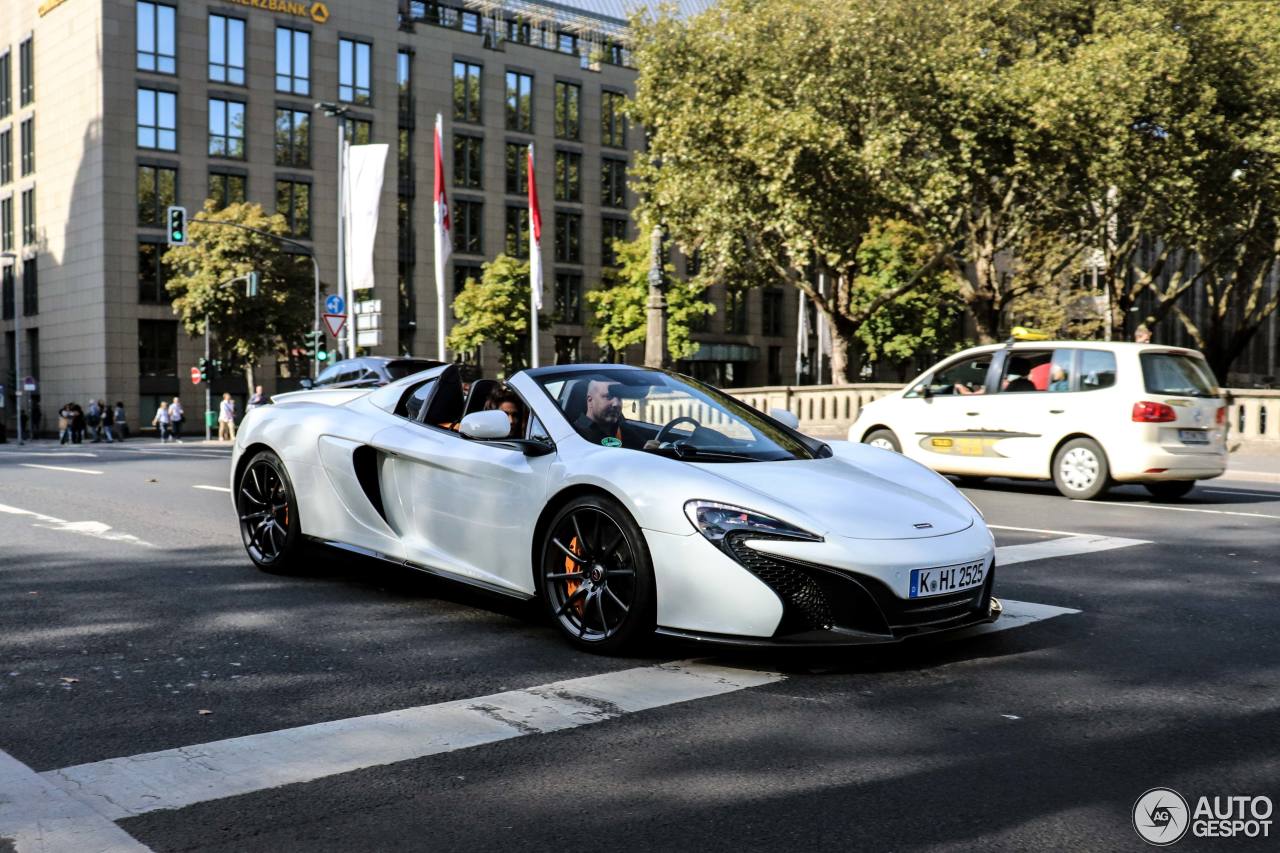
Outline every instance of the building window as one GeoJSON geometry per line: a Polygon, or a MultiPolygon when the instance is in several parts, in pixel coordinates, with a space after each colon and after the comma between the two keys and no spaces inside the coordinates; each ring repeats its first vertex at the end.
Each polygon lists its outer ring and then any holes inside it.
{"type": "Polygon", "coordinates": [[[725,332],[729,334],[747,334],[747,296],[749,291],[745,288],[730,287],[726,289],[725,316],[725,332]]]}
{"type": "Polygon", "coordinates": [[[20,129],[21,159],[21,176],[31,175],[35,170],[34,117],[30,117],[21,122],[20,129]]]}
{"type": "MultiPolygon", "coordinates": [[[[39,310],[38,301],[38,286],[37,263],[36,258],[27,258],[23,263],[22,283],[23,295],[23,316],[31,316],[37,314],[39,310]]],[[[33,374],[35,372],[33,363],[33,374]]]]}
{"type": "Polygon", "coordinates": [[[483,230],[483,203],[478,201],[469,201],[457,200],[454,205],[454,211],[457,215],[453,223],[455,231],[455,248],[459,253],[470,254],[483,254],[482,234],[483,230]]]}
{"type": "Polygon", "coordinates": [[[775,288],[768,288],[762,291],[762,336],[781,336],[783,332],[783,304],[784,294],[782,290],[775,288]]]}
{"type": "Polygon", "coordinates": [[[558,42],[557,47],[560,52],[572,55],[577,55],[578,49],[577,35],[567,32],[560,32],[558,35],[558,42]]]}
{"type": "Polygon", "coordinates": [[[285,27],[276,27],[276,91],[305,96],[310,94],[310,34],[304,31],[293,30],[285,27]]]}
{"type": "Polygon", "coordinates": [[[291,166],[307,168],[311,167],[310,122],[310,114],[305,111],[286,109],[276,109],[276,128],[275,157],[276,165],[291,166]]]}
{"type": "Polygon", "coordinates": [[[601,257],[603,266],[617,266],[617,249],[615,243],[626,239],[626,229],[627,223],[625,219],[609,217],[603,217],[602,222],[602,246],[601,257]]]}
{"type": "Polygon", "coordinates": [[[162,320],[138,320],[139,357],[139,370],[142,377],[177,377],[178,352],[177,341],[178,329],[176,321],[162,320]]]}
{"type": "Polygon", "coordinates": [[[783,381],[782,376],[781,361],[782,347],[777,345],[768,347],[767,366],[767,384],[772,386],[781,385],[783,381]]]}
{"type": "Polygon", "coordinates": [[[242,160],[245,156],[245,103],[212,98],[208,100],[209,132],[208,155],[242,160]]]}
{"type": "Polygon", "coordinates": [[[555,134],[558,138],[576,140],[580,138],[580,111],[581,85],[558,81],[555,85],[555,134]]]}
{"type": "Polygon", "coordinates": [[[625,96],[619,92],[602,91],[601,116],[602,145],[620,148],[626,148],[627,121],[623,111],[625,96]]]}
{"type": "Polygon", "coordinates": [[[398,103],[399,113],[402,119],[407,119],[413,117],[412,84],[412,63],[413,53],[407,50],[400,50],[397,54],[397,73],[398,103]]]}
{"type": "Polygon", "coordinates": [[[11,129],[7,129],[0,133],[0,185],[9,183],[12,179],[12,133],[11,129]]]}
{"type": "Polygon", "coordinates": [[[529,21],[517,19],[508,19],[506,22],[506,40],[521,44],[529,44],[531,41],[531,34],[532,30],[529,21]]]}
{"type": "Polygon", "coordinates": [[[166,304],[170,301],[165,286],[169,276],[169,269],[162,259],[168,248],[164,244],[141,242],[138,245],[138,300],[142,303],[166,304]]]}
{"type": "Polygon", "coordinates": [[[25,190],[21,193],[22,205],[22,243],[25,246],[36,244],[36,211],[35,190],[32,188],[25,190]]]}
{"type": "Polygon", "coordinates": [[[481,65],[456,61],[453,64],[453,90],[454,118],[463,121],[477,123],[481,123],[481,65]]]}
{"type": "Polygon", "coordinates": [[[208,178],[208,189],[207,198],[213,201],[217,209],[223,209],[230,205],[243,203],[246,199],[246,179],[245,175],[217,172],[210,172],[208,178]]]}
{"type": "Polygon", "coordinates": [[[581,258],[580,234],[581,230],[581,218],[580,214],[557,211],[555,215],[555,239],[554,258],[557,263],[581,263],[581,258]]]}
{"type": "Polygon", "coordinates": [[[555,278],[555,311],[554,316],[556,322],[568,324],[579,324],[581,320],[582,277],[579,273],[565,272],[557,272],[555,278]]]}
{"type": "Polygon", "coordinates": [[[454,134],[454,154],[453,161],[455,186],[473,189],[481,189],[483,181],[483,138],[460,134],[454,134]]]}
{"type": "Polygon", "coordinates": [[[507,143],[505,147],[505,162],[506,192],[512,194],[528,194],[528,150],[526,144],[514,143],[507,143]]]}
{"type": "Polygon", "coordinates": [[[0,251],[12,251],[14,247],[14,228],[13,197],[0,199],[0,251]]]}
{"type": "Polygon", "coordinates": [[[143,226],[164,227],[167,207],[176,204],[176,169],[145,165],[140,165],[137,169],[138,224],[143,226]]]}
{"type": "Polygon", "coordinates": [[[2,303],[2,312],[0,316],[3,320],[13,320],[15,312],[15,287],[13,269],[13,265],[7,264],[0,269],[0,278],[2,278],[2,288],[0,288],[0,303],[2,303]]]}
{"type": "Polygon", "coordinates": [[[453,273],[453,292],[455,297],[461,293],[465,288],[468,279],[479,283],[482,279],[483,271],[481,265],[461,263],[455,263],[453,273]]]}
{"type": "Polygon", "coordinates": [[[171,151],[176,151],[176,93],[140,88],[137,91],[137,145],[141,148],[171,151]]]}
{"type": "Polygon", "coordinates": [[[33,42],[32,38],[28,38],[19,45],[19,59],[20,69],[19,74],[20,106],[26,106],[32,103],[34,99],[34,63],[33,42]]]}
{"type": "Polygon", "coordinates": [[[140,70],[172,74],[176,73],[176,11],[175,7],[149,2],[137,2],[136,7],[136,38],[137,42],[136,67],[140,70]]]}
{"type": "Polygon", "coordinates": [[[209,58],[209,69],[208,74],[211,81],[240,85],[245,84],[245,21],[212,13],[209,17],[209,34],[208,38],[209,58]]]}
{"type": "Polygon", "coordinates": [[[11,53],[7,51],[0,55],[0,119],[11,114],[12,108],[11,92],[12,88],[12,68],[11,53]]]}
{"type": "Polygon", "coordinates": [[[464,32],[473,33],[478,33],[480,30],[480,17],[478,13],[470,11],[461,11],[461,28],[464,32]]]}
{"type": "Polygon", "coordinates": [[[309,238],[311,233],[310,196],[311,184],[304,182],[277,179],[276,184],[276,212],[284,216],[292,236],[300,238],[309,238]]]}
{"type": "Polygon", "coordinates": [[[399,256],[399,262],[412,264],[415,259],[415,247],[413,223],[413,202],[411,197],[403,195],[397,195],[397,244],[399,256]]]}
{"type": "Polygon", "coordinates": [[[576,336],[566,336],[556,335],[555,340],[555,364],[574,364],[580,360],[580,338],[576,336]]]}
{"type": "Polygon", "coordinates": [[[626,161],[617,159],[602,158],[602,187],[601,202],[603,206],[619,208],[626,208],[626,161]]]}
{"type": "Polygon", "coordinates": [[[566,151],[555,151],[555,199],[559,201],[571,201],[576,202],[581,200],[581,153],[566,151]]]}
{"type": "Polygon", "coordinates": [[[370,144],[372,140],[372,121],[363,119],[345,118],[344,123],[346,143],[353,145],[361,145],[370,144]]]}
{"type": "Polygon", "coordinates": [[[406,128],[398,128],[398,137],[397,155],[398,165],[398,174],[401,184],[411,186],[414,179],[413,166],[413,130],[406,128]]]}
{"type": "Polygon", "coordinates": [[[509,70],[506,74],[506,128],[513,131],[532,132],[532,96],[533,76],[509,70]]]}
{"type": "Polygon", "coordinates": [[[371,54],[372,48],[370,44],[346,39],[339,39],[339,81],[338,94],[339,100],[350,103],[366,105],[371,103],[371,54]]]}
{"type": "Polygon", "coordinates": [[[523,259],[529,257],[529,211],[527,206],[519,206],[511,205],[506,208],[505,239],[505,253],[511,257],[523,259]]]}

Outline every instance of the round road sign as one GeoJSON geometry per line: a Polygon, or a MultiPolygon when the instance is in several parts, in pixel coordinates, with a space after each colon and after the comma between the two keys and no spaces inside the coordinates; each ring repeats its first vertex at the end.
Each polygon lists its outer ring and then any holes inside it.
{"type": "Polygon", "coordinates": [[[200,369],[197,367],[192,367],[190,371],[191,380],[193,383],[198,385],[201,381],[200,369]]]}

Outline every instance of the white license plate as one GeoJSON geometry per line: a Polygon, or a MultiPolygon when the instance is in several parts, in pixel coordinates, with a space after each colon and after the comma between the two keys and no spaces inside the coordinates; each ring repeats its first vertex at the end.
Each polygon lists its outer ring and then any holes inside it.
{"type": "Polygon", "coordinates": [[[1203,430],[1189,429],[1179,429],[1179,438],[1185,444],[1205,444],[1209,443],[1209,437],[1207,432],[1203,430]]]}
{"type": "Polygon", "coordinates": [[[909,598],[920,598],[947,594],[980,586],[985,578],[985,562],[979,562],[927,569],[912,569],[910,577],[909,598]]]}

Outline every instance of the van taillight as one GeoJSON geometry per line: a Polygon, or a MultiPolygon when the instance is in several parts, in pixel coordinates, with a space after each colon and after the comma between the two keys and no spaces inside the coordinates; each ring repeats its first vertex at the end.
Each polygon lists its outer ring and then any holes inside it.
{"type": "Polygon", "coordinates": [[[1224,406],[1217,409],[1215,419],[1215,424],[1220,425],[1225,425],[1227,417],[1227,408],[1224,406]]]}
{"type": "Polygon", "coordinates": [[[1159,402],[1142,401],[1134,404],[1132,412],[1132,420],[1136,422],[1158,423],[1163,422],[1172,422],[1176,420],[1176,414],[1171,406],[1159,402]]]}

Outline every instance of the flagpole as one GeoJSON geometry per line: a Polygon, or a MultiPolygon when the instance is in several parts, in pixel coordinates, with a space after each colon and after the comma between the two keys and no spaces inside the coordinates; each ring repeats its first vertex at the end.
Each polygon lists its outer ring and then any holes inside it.
{"type": "Polygon", "coordinates": [[[807,343],[805,303],[805,295],[802,290],[798,292],[799,303],[797,323],[797,331],[795,365],[795,384],[800,386],[802,373],[802,354],[807,347],[807,343]]]}
{"type": "MultiPolygon", "coordinates": [[[[823,377],[823,364],[824,346],[823,325],[825,321],[825,317],[822,311],[816,312],[817,332],[816,377],[816,384],[821,386],[823,377]]],[[[825,299],[825,273],[821,270],[818,275],[818,291],[825,299]]]]}
{"type": "Polygon", "coordinates": [[[534,144],[529,142],[527,156],[529,215],[530,295],[530,365],[534,368],[539,366],[538,318],[542,303],[543,276],[542,272],[540,238],[541,219],[536,186],[534,144]]]}
{"type": "Polygon", "coordinates": [[[433,207],[434,213],[434,266],[437,295],[437,357],[439,361],[446,362],[446,331],[445,268],[450,248],[448,244],[449,236],[447,232],[447,199],[444,189],[442,127],[442,115],[437,112],[434,135],[434,149],[435,165],[433,207]]]}

